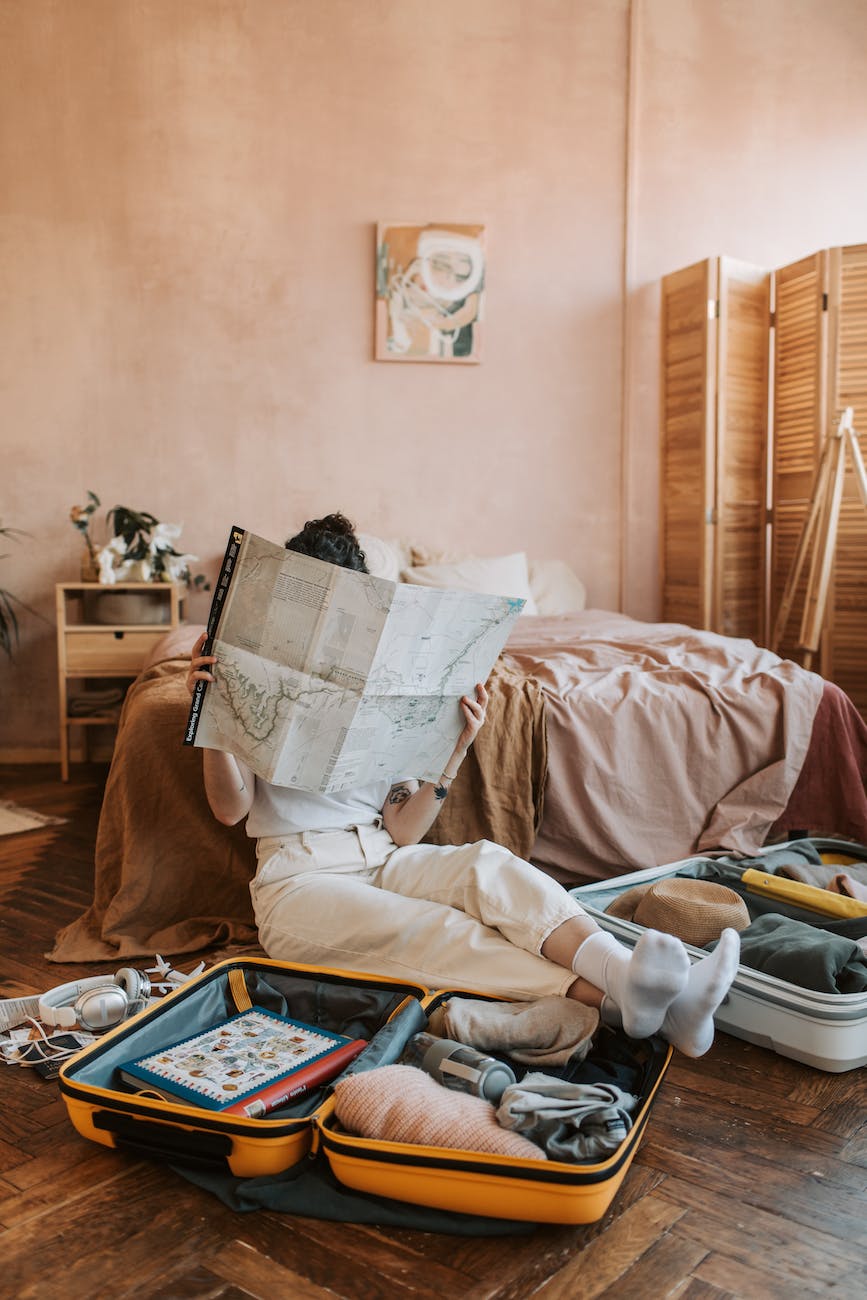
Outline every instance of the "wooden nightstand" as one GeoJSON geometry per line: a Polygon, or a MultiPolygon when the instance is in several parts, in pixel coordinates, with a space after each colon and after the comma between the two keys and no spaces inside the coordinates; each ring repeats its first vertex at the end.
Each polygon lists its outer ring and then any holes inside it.
{"type": "Polygon", "coordinates": [[[61,779],[69,780],[69,728],[76,726],[84,728],[86,752],[88,728],[116,725],[126,684],[135,678],[154,644],[181,621],[182,597],[173,583],[120,583],[110,586],[82,582],[56,584],[61,779]],[[112,685],[120,691],[116,700],[111,700],[112,685]]]}

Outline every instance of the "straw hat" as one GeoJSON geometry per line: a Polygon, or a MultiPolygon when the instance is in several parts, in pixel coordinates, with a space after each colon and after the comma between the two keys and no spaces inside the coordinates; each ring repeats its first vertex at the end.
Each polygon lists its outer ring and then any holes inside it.
{"type": "Polygon", "coordinates": [[[673,935],[694,946],[703,947],[719,938],[724,928],[745,929],[750,923],[750,916],[743,898],[730,888],[707,880],[675,877],[631,888],[614,900],[606,910],[608,915],[632,921],[645,927],[673,935]]]}

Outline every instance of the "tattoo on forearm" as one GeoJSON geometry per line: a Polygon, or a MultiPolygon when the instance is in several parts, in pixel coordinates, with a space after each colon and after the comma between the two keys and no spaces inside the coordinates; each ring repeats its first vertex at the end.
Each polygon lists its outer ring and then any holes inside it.
{"type": "Polygon", "coordinates": [[[392,805],[400,804],[407,800],[410,796],[410,791],[406,785],[399,785],[392,788],[388,796],[388,803],[392,805]]]}
{"type": "Polygon", "coordinates": [[[441,784],[434,785],[434,796],[437,801],[442,801],[447,797],[448,791],[448,786],[441,784]]]}

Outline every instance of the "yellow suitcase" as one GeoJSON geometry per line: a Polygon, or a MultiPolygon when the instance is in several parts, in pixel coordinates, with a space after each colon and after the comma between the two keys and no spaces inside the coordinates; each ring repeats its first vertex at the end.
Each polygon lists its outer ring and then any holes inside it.
{"type": "Polygon", "coordinates": [[[204,1030],[249,1005],[265,1007],[341,1034],[369,1039],[368,1047],[347,1070],[374,1068],[398,1061],[410,1036],[426,1027],[429,1014],[447,997],[487,997],[473,990],[431,990],[378,976],[254,958],[239,958],[221,962],[119,1025],[63,1065],[58,1080],[71,1122],[82,1136],[101,1144],[172,1162],[176,1166],[228,1172],[239,1178],[261,1178],[287,1171],[309,1155],[328,1164],[338,1182],[357,1191],[439,1209],[522,1221],[579,1224],[594,1222],[605,1213],[631,1164],[671,1057],[671,1048],[658,1037],[637,1042],[621,1036],[620,1050],[627,1050],[641,1084],[639,1106],[625,1140],[605,1159],[594,1163],[523,1159],[453,1149],[371,1140],[342,1130],[333,1110],[332,1082],[263,1117],[252,1119],[132,1092],[117,1083],[117,1068],[131,1059],[204,1030]]]}

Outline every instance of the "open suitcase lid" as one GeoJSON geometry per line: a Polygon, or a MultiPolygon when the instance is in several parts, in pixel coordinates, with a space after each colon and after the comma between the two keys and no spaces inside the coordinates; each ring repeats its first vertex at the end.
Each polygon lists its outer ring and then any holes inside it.
{"type": "MultiPolygon", "coordinates": [[[[741,964],[727,997],[714,1017],[717,1028],[819,1069],[836,1072],[867,1065],[867,992],[837,993],[809,989],[741,964]]],[[[607,914],[606,908],[626,890],[673,876],[694,864],[721,856],[710,852],[575,888],[569,891],[596,922],[632,948],[645,929],[640,923],[607,914]]],[[[820,852],[847,854],[867,862],[867,847],[848,841],[817,837],[808,841],[820,852]]],[[[705,949],[684,944],[693,963],[706,955],[705,949]]],[[[787,846],[774,844],[754,855],[755,860],[787,846]]]]}

